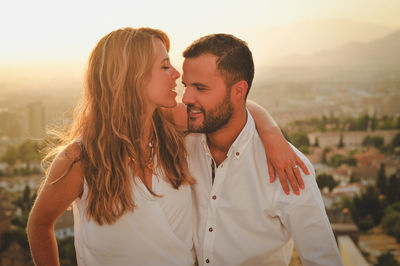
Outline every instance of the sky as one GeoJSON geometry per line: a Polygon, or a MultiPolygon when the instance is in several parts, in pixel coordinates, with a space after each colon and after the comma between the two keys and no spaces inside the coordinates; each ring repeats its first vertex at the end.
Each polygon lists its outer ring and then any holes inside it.
{"type": "Polygon", "coordinates": [[[134,27],[147,26],[164,30],[171,38],[171,49],[170,54],[173,62],[178,65],[182,62],[181,53],[192,41],[204,35],[217,32],[231,33],[247,41],[250,45],[256,41],[253,33],[259,29],[295,24],[303,21],[343,19],[400,29],[400,0],[394,0],[241,0],[228,0],[179,1],[175,0],[153,1],[149,0],[111,1],[60,1],[56,0],[48,1],[16,1],[7,0],[0,3],[0,66],[4,68],[22,65],[42,66],[55,64],[68,65],[84,65],[91,50],[100,38],[111,31],[126,26],[134,27]]]}

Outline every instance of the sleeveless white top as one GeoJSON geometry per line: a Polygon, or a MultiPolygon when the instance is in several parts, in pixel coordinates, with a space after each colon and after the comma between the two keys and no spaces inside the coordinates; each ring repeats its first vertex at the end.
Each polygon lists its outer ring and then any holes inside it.
{"type": "Polygon", "coordinates": [[[104,224],[100,226],[92,220],[88,221],[86,212],[87,206],[87,197],[88,189],[85,181],[83,195],[73,202],[75,245],[78,265],[105,265],[109,266],[140,265],[156,266],[161,265],[195,265],[192,235],[192,205],[191,190],[189,185],[183,185],[177,190],[164,180],[155,174],[152,175],[152,190],[163,197],[155,197],[151,195],[141,180],[136,178],[136,184],[132,184],[136,207],[133,212],[128,212],[111,225],[104,224]]]}

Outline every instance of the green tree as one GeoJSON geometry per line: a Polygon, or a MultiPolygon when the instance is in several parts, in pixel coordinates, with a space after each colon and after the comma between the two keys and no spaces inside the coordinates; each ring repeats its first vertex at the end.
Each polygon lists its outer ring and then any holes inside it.
{"type": "Polygon", "coordinates": [[[30,140],[28,140],[21,144],[18,148],[18,155],[21,160],[22,161],[26,163],[27,163],[27,170],[30,170],[30,163],[33,161],[40,161],[41,157],[38,150],[38,143],[30,140]]]}
{"type": "Polygon", "coordinates": [[[341,154],[334,154],[329,160],[328,165],[332,166],[333,167],[337,167],[343,164],[347,164],[348,165],[353,166],[357,164],[357,160],[355,159],[353,155],[350,154],[346,156],[341,154]]]}
{"type": "Polygon", "coordinates": [[[400,133],[399,133],[397,134],[396,134],[392,140],[392,146],[395,147],[400,147],[400,133]]]}
{"type": "Polygon", "coordinates": [[[389,177],[388,184],[386,192],[386,197],[388,204],[391,204],[400,201],[400,178],[394,174],[389,177]]]}
{"type": "Polygon", "coordinates": [[[349,130],[352,131],[365,131],[368,129],[369,121],[370,118],[369,118],[368,114],[365,114],[358,118],[356,118],[350,119],[349,124],[349,130]]]}
{"type": "Polygon", "coordinates": [[[400,242],[400,202],[397,202],[393,204],[387,207],[386,207],[383,218],[382,219],[382,227],[385,231],[387,233],[390,235],[394,236],[396,238],[397,242],[400,242]]]}
{"type": "Polygon", "coordinates": [[[398,117],[397,118],[395,128],[398,129],[400,129],[400,116],[398,117]]]}
{"type": "Polygon", "coordinates": [[[30,186],[26,186],[22,194],[16,200],[12,202],[18,209],[20,209],[22,214],[19,216],[14,216],[12,220],[14,227],[12,230],[4,232],[0,237],[1,247],[0,252],[4,251],[8,248],[11,243],[15,242],[21,247],[22,247],[25,253],[29,255],[29,246],[27,237],[26,232],[26,227],[29,214],[31,208],[36,197],[36,193],[32,193],[29,187],[30,186]]]}
{"type": "Polygon", "coordinates": [[[316,179],[319,189],[323,189],[324,187],[328,187],[330,191],[336,186],[338,185],[338,182],[333,179],[332,175],[324,174],[319,174],[316,179]]]}
{"type": "Polygon", "coordinates": [[[5,162],[10,166],[12,167],[15,166],[16,163],[18,159],[18,152],[16,148],[11,146],[9,147],[8,147],[4,155],[2,156],[1,160],[5,162]]]}
{"type": "Polygon", "coordinates": [[[376,116],[376,113],[374,113],[369,122],[370,122],[370,126],[369,124],[371,130],[373,131],[377,129],[378,125],[378,120],[376,116]]]}
{"type": "Polygon", "coordinates": [[[304,153],[309,153],[309,147],[310,145],[307,133],[303,132],[296,132],[291,134],[287,137],[289,137],[289,141],[301,151],[304,153]]]}
{"type": "Polygon", "coordinates": [[[381,164],[380,167],[378,174],[378,176],[376,182],[377,187],[380,194],[385,195],[386,193],[387,186],[387,182],[385,172],[385,165],[383,164],[381,164]]]}
{"type": "Polygon", "coordinates": [[[60,264],[64,266],[72,266],[77,265],[76,255],[75,251],[74,242],[74,237],[68,237],[68,238],[57,240],[58,248],[59,250],[60,264]]]}
{"type": "Polygon", "coordinates": [[[337,146],[339,148],[343,148],[344,147],[343,136],[341,133],[340,136],[339,142],[337,146]]]}
{"type": "Polygon", "coordinates": [[[351,210],[351,212],[353,219],[358,226],[360,230],[364,231],[368,230],[374,226],[379,224],[383,216],[384,211],[383,210],[383,204],[379,198],[379,194],[374,187],[370,186],[371,187],[367,187],[366,191],[359,196],[355,196],[353,199],[353,204],[351,210]]]}
{"type": "Polygon", "coordinates": [[[327,158],[326,154],[327,155],[328,152],[329,154],[330,150],[327,146],[326,149],[325,147],[322,153],[322,156],[321,161],[323,164],[327,164],[328,163],[327,158]]]}
{"type": "Polygon", "coordinates": [[[319,139],[320,138],[316,137],[315,142],[313,146],[315,147],[319,147],[319,139]]]}
{"type": "Polygon", "coordinates": [[[384,145],[384,138],[379,136],[366,136],[363,141],[362,144],[363,146],[367,146],[369,147],[373,146],[379,148],[383,147],[384,145]]]}
{"type": "Polygon", "coordinates": [[[400,266],[400,265],[397,261],[393,254],[389,251],[386,252],[378,256],[376,265],[375,263],[374,265],[377,266],[400,266]]]}

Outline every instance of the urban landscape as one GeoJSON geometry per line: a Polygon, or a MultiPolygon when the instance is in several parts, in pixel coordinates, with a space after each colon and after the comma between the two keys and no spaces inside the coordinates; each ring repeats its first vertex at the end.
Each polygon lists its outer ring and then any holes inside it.
{"type": "MultiPolygon", "coordinates": [[[[353,27],[370,33],[367,38],[356,40],[349,38],[331,47],[325,46],[318,49],[296,53],[289,49],[285,55],[274,58],[273,62],[256,65],[255,78],[248,98],[262,106],[270,113],[281,129],[286,139],[306,155],[315,169],[316,179],[344,264],[351,265],[400,266],[400,31],[398,27],[381,27],[345,21],[341,30],[353,27]]],[[[83,67],[66,71],[50,65],[49,71],[30,68],[11,68],[0,66],[0,265],[33,265],[26,233],[27,221],[37,193],[45,177],[45,169],[49,163],[42,161],[48,148],[56,139],[54,132],[64,130],[72,120],[74,108],[82,94],[83,67]]],[[[74,244],[74,228],[72,212],[70,207],[57,221],[54,228],[58,246],[61,265],[77,265],[74,244]]],[[[303,265],[295,248],[290,262],[290,266],[303,265]]],[[[178,99],[182,99],[183,87],[178,79],[178,99]]],[[[319,22],[306,24],[314,31],[317,25],[329,25],[319,22]]],[[[255,61],[268,60],[257,51],[255,61]]],[[[261,40],[256,47],[268,47],[261,40]]],[[[306,34],[298,37],[300,42],[307,38],[306,34]]]]}

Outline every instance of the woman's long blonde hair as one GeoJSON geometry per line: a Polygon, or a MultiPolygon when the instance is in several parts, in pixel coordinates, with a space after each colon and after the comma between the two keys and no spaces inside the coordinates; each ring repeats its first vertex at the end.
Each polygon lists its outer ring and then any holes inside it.
{"type": "MultiPolygon", "coordinates": [[[[84,177],[88,187],[88,201],[87,216],[99,224],[111,224],[125,213],[134,210],[135,206],[132,188],[132,174],[136,169],[143,168],[143,155],[142,145],[144,133],[144,123],[143,119],[146,108],[146,102],[144,96],[144,85],[151,77],[151,70],[155,60],[155,40],[160,38],[168,51],[170,45],[168,36],[162,31],[149,28],[123,28],[112,32],[102,38],[93,49],[89,58],[85,80],[85,93],[75,111],[72,125],[63,137],[62,144],[49,153],[47,159],[59,151],[63,147],[79,139],[82,149],[80,158],[84,171],[84,177]]],[[[193,184],[194,180],[189,173],[186,157],[183,135],[176,130],[174,125],[166,119],[161,111],[156,109],[152,117],[152,137],[154,141],[154,152],[158,166],[174,188],[178,189],[181,184],[193,184]]],[[[147,188],[153,192],[146,183],[147,188]]]]}

